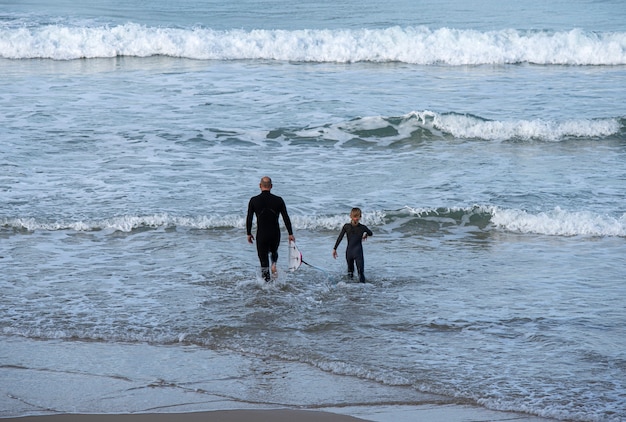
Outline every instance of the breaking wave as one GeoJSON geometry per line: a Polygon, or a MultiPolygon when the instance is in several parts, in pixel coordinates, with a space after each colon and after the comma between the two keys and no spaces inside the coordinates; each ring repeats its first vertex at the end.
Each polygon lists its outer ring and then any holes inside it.
{"type": "MultiPolygon", "coordinates": [[[[407,234],[428,226],[446,230],[451,227],[471,227],[477,230],[490,231],[492,230],[553,236],[593,236],[626,237],[626,213],[619,216],[612,216],[586,211],[568,211],[557,207],[550,211],[534,212],[518,209],[510,209],[486,205],[476,205],[471,207],[441,208],[416,208],[406,207],[400,210],[384,211],[375,211],[364,213],[364,223],[373,227],[385,227],[407,234]]],[[[60,230],[83,231],[130,232],[148,229],[176,228],[197,230],[216,229],[232,229],[243,230],[245,226],[245,215],[235,215],[183,217],[166,214],[157,214],[142,216],[128,215],[93,221],[61,221],[49,222],[31,218],[0,218],[0,226],[3,230],[24,231],[56,231],[60,230]]],[[[345,214],[330,215],[292,216],[292,223],[297,230],[338,230],[345,222],[345,214]]]]}
{"type": "Polygon", "coordinates": [[[357,139],[374,140],[381,145],[389,145],[409,139],[417,141],[443,139],[476,139],[494,141],[536,141],[555,142],[576,139],[601,139],[614,136],[623,138],[626,133],[626,123],[623,118],[610,118],[590,119],[584,118],[559,121],[542,119],[501,121],[488,120],[474,115],[454,113],[441,113],[426,110],[412,112],[400,117],[389,117],[377,116],[357,118],[350,121],[316,127],[269,132],[268,138],[276,139],[281,137],[288,140],[296,138],[330,140],[343,143],[357,139]]]}
{"type": "Polygon", "coordinates": [[[333,62],[340,63],[371,62],[376,63],[397,62],[425,65],[454,65],[509,64],[529,63],[542,65],[626,65],[626,32],[591,32],[578,29],[557,32],[545,31],[524,31],[509,29],[485,32],[450,28],[433,29],[426,27],[392,27],[383,29],[273,30],[216,30],[208,28],[175,28],[143,26],[135,23],[113,26],[92,26],[60,24],[32,25],[6,23],[0,29],[0,57],[11,59],[25,59],[40,58],[63,60],[125,56],[145,57],[159,55],[204,60],[271,60],[305,62],[333,62]]]}

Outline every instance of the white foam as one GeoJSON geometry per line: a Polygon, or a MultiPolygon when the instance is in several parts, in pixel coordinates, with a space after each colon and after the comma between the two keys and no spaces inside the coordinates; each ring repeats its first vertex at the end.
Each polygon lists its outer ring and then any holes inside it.
{"type": "Polygon", "coordinates": [[[158,214],[141,216],[137,215],[123,215],[102,220],[82,221],[58,221],[52,222],[42,221],[32,218],[12,218],[0,220],[0,225],[30,231],[42,230],[47,231],[67,230],[82,231],[102,230],[128,232],[141,228],[185,227],[195,229],[202,229],[226,227],[245,228],[245,218],[239,215],[187,217],[175,216],[164,213],[158,214]]]}
{"type": "MultiPolygon", "coordinates": [[[[490,216],[490,222],[494,227],[513,232],[560,236],[626,236],[626,214],[616,217],[595,213],[591,211],[567,211],[557,207],[553,210],[534,213],[518,209],[508,209],[495,206],[484,205],[480,206],[439,208],[417,208],[405,207],[404,212],[422,219],[432,219],[449,224],[470,225],[470,217],[477,214],[484,214],[490,216]]],[[[205,216],[187,217],[173,216],[166,214],[156,214],[144,216],[121,216],[98,221],[52,222],[39,221],[32,218],[20,218],[0,220],[0,225],[30,231],[42,230],[47,231],[67,230],[82,231],[101,230],[127,232],[142,228],[158,228],[177,227],[194,229],[231,228],[244,230],[245,220],[244,215],[205,216]]],[[[296,230],[337,230],[348,221],[345,213],[332,215],[292,215],[291,220],[296,230]]],[[[362,222],[368,226],[379,227],[389,224],[389,230],[395,225],[394,221],[388,221],[388,213],[382,210],[374,210],[364,213],[362,222]]],[[[402,210],[395,213],[403,214],[402,210]]]]}
{"type": "Polygon", "coordinates": [[[491,222],[496,226],[510,231],[548,235],[569,236],[581,235],[604,236],[626,236],[626,213],[618,218],[586,211],[567,211],[558,207],[550,211],[533,214],[523,210],[494,208],[492,210],[491,222]]]}
{"type": "Polygon", "coordinates": [[[626,236],[626,213],[619,217],[614,217],[589,211],[567,211],[557,207],[549,211],[533,213],[519,209],[509,209],[491,205],[478,205],[470,207],[456,207],[441,209],[404,207],[405,211],[420,218],[452,222],[456,221],[448,216],[461,212],[463,215],[457,223],[463,225],[469,221],[469,217],[476,214],[485,214],[490,215],[490,222],[493,227],[513,232],[558,236],[612,236],[621,237],[626,236]]]}
{"type": "Polygon", "coordinates": [[[0,29],[0,57],[13,59],[44,58],[63,60],[86,58],[125,56],[143,57],[157,55],[209,60],[228,60],[251,59],[316,62],[401,62],[415,64],[479,65],[487,64],[530,63],[546,65],[626,65],[626,32],[597,33],[576,29],[561,32],[504,30],[486,32],[448,28],[432,29],[425,27],[392,27],[384,29],[286,30],[215,30],[207,28],[172,28],[150,27],[132,23],[114,26],[87,26],[53,25],[30,27],[7,27],[0,29]]]}
{"type": "Polygon", "coordinates": [[[510,140],[555,142],[576,138],[602,138],[618,134],[622,128],[619,118],[606,118],[594,119],[584,118],[559,121],[546,119],[498,121],[483,119],[477,116],[455,113],[441,113],[426,110],[411,112],[401,117],[398,123],[394,123],[394,118],[376,116],[357,119],[316,128],[310,128],[295,132],[300,137],[321,137],[342,144],[359,136],[359,131],[372,131],[392,126],[398,133],[391,135],[380,135],[375,137],[377,143],[382,146],[404,139],[410,138],[412,133],[420,129],[426,129],[433,137],[440,138],[449,135],[459,139],[480,139],[494,141],[503,141],[510,140]]]}
{"type": "MultiPolygon", "coordinates": [[[[129,232],[142,228],[157,228],[180,227],[195,229],[230,228],[245,229],[245,216],[240,214],[224,215],[204,215],[188,217],[170,215],[166,213],[150,215],[128,215],[118,216],[102,220],[82,221],[57,221],[51,222],[38,220],[34,218],[10,218],[0,219],[0,226],[3,226],[30,231],[42,230],[47,231],[69,230],[78,231],[88,231],[99,230],[129,232]]],[[[339,228],[348,221],[346,213],[339,215],[314,215],[308,216],[292,215],[291,219],[294,226],[300,230],[311,229],[329,229],[334,230],[339,228]]],[[[384,225],[385,212],[374,210],[363,214],[363,223],[373,225],[384,225]]]]}
{"type": "Polygon", "coordinates": [[[490,140],[511,140],[509,139],[556,141],[566,138],[579,137],[604,137],[618,133],[621,126],[617,119],[582,119],[561,121],[545,120],[490,121],[483,120],[472,116],[455,114],[436,115],[434,125],[445,132],[449,133],[458,138],[476,138],[490,140]]]}

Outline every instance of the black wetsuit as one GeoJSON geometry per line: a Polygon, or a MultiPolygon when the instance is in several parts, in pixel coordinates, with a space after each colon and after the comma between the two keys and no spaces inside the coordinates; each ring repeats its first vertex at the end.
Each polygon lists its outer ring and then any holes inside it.
{"type": "Polygon", "coordinates": [[[362,224],[353,225],[348,223],[343,226],[335,244],[334,249],[336,250],[345,235],[347,234],[347,240],[348,244],[346,250],[346,259],[348,268],[348,272],[351,277],[354,272],[354,264],[356,263],[360,282],[365,283],[364,270],[364,258],[362,244],[363,235],[365,232],[369,236],[373,235],[372,231],[362,224]]]}
{"type": "Polygon", "coordinates": [[[246,223],[246,230],[248,235],[251,235],[253,216],[256,215],[257,221],[257,231],[256,238],[257,250],[262,270],[263,277],[268,281],[270,277],[270,273],[269,269],[270,263],[269,255],[271,254],[271,262],[274,263],[278,261],[278,250],[281,234],[278,219],[281,214],[284,223],[289,235],[293,234],[291,222],[287,212],[285,203],[282,198],[267,191],[262,191],[259,195],[252,197],[249,202],[246,223]]]}

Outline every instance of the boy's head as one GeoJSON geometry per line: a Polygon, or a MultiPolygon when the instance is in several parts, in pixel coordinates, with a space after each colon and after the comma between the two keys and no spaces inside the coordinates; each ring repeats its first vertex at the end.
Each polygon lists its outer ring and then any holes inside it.
{"type": "Polygon", "coordinates": [[[353,224],[357,224],[361,218],[362,214],[360,208],[355,208],[357,207],[353,208],[352,209],[350,213],[350,217],[352,221],[353,224]]]}

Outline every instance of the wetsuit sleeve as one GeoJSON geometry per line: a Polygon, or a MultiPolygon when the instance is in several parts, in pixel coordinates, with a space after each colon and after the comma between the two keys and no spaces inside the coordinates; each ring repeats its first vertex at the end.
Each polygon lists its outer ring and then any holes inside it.
{"type": "Polygon", "coordinates": [[[289,235],[293,235],[292,225],[288,214],[284,200],[281,199],[282,204],[281,209],[281,213],[283,220],[284,223],[289,235]]]}
{"type": "Polygon", "coordinates": [[[249,202],[246,220],[246,233],[247,235],[251,235],[253,218],[254,214],[254,208],[252,198],[249,202]]]}
{"type": "Polygon", "coordinates": [[[336,250],[343,238],[346,233],[346,225],[343,225],[339,235],[337,239],[333,249],[336,250]]]}
{"type": "Polygon", "coordinates": [[[365,234],[366,232],[368,236],[372,236],[373,234],[373,233],[367,226],[363,226],[365,234]]]}

